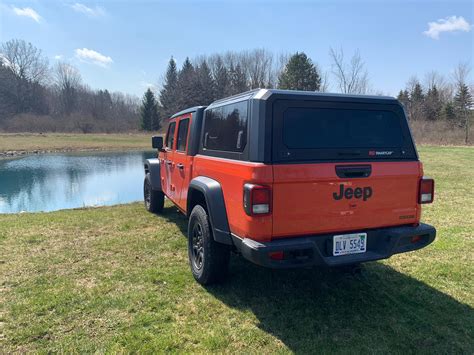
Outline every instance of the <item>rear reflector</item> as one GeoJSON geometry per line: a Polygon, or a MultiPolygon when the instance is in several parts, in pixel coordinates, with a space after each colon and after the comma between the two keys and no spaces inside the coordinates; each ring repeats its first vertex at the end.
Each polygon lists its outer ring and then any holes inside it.
{"type": "Polygon", "coordinates": [[[417,201],[421,204],[432,203],[434,199],[434,180],[430,178],[426,178],[424,177],[420,180],[419,189],[419,201],[417,201]]]}
{"type": "Polygon", "coordinates": [[[284,258],[284,252],[282,251],[275,251],[273,252],[269,252],[268,254],[270,259],[275,260],[283,260],[284,258]]]}
{"type": "Polygon", "coordinates": [[[271,191],[270,187],[261,185],[251,184],[248,183],[244,185],[244,196],[243,200],[245,213],[250,216],[257,215],[266,215],[271,213],[271,191]]]}
{"type": "Polygon", "coordinates": [[[411,243],[414,243],[412,244],[419,242],[422,238],[421,236],[417,235],[416,236],[412,236],[411,239],[411,243]]]}

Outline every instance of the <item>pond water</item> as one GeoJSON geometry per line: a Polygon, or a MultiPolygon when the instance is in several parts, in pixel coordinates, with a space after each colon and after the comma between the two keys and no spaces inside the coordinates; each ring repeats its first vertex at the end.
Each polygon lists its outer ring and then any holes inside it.
{"type": "Polygon", "coordinates": [[[49,211],[89,206],[111,205],[142,200],[143,196],[142,188],[144,175],[143,164],[145,160],[154,156],[156,152],[130,151],[132,152],[68,153],[33,155],[11,160],[0,160],[0,213],[7,213],[49,211]]]}

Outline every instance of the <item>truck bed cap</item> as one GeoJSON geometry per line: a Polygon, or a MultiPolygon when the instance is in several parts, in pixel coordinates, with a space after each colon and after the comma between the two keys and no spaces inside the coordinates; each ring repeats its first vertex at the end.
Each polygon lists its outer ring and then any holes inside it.
{"type": "Polygon", "coordinates": [[[356,102],[385,104],[390,103],[392,104],[397,102],[396,98],[389,96],[362,95],[330,93],[307,91],[273,89],[272,89],[256,89],[249,91],[221,99],[215,101],[207,107],[219,106],[223,104],[246,99],[269,100],[270,98],[289,99],[314,99],[324,101],[345,101],[356,102]]]}

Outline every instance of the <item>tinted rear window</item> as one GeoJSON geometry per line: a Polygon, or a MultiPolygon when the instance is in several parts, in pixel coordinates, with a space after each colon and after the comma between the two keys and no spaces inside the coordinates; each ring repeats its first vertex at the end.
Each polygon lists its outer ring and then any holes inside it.
{"type": "Polygon", "coordinates": [[[418,160],[403,109],[398,104],[346,102],[336,102],[312,100],[276,100],[273,104],[273,129],[272,152],[273,162],[287,162],[292,161],[301,162],[336,161],[393,160],[407,159],[418,160]]]}
{"type": "Polygon", "coordinates": [[[394,112],[386,111],[362,110],[329,109],[319,108],[288,108],[285,112],[283,118],[283,143],[290,149],[302,149],[339,148],[343,149],[358,148],[374,148],[401,147],[403,138],[399,118],[394,112]]]}

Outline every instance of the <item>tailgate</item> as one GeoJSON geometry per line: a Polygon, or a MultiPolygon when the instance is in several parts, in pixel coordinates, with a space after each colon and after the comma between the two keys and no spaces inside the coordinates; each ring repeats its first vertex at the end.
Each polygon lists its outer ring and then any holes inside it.
{"type": "Polygon", "coordinates": [[[273,236],[279,237],[350,231],[415,223],[419,220],[419,207],[417,201],[419,179],[422,175],[422,168],[417,156],[403,109],[394,101],[390,103],[375,99],[362,102],[339,102],[295,99],[291,100],[276,100],[273,106],[273,130],[272,153],[274,179],[273,194],[273,236]]]}
{"type": "Polygon", "coordinates": [[[419,179],[422,175],[421,165],[417,160],[408,162],[359,162],[351,164],[341,163],[291,164],[278,164],[273,167],[274,178],[273,193],[273,234],[276,238],[290,236],[349,231],[415,223],[419,221],[420,210],[417,201],[419,179]]]}

